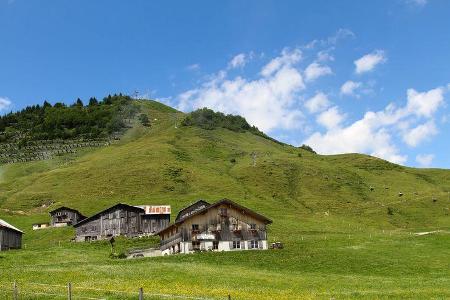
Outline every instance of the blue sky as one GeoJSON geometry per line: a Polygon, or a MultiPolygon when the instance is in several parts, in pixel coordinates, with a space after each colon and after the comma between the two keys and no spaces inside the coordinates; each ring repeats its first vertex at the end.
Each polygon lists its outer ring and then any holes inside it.
{"type": "Polygon", "coordinates": [[[141,96],[157,99],[185,111],[205,106],[228,113],[240,114],[271,136],[294,145],[309,144],[321,154],[361,152],[410,166],[450,168],[448,149],[450,145],[450,0],[330,1],[74,1],[56,0],[50,1],[0,0],[0,114],[45,100],[71,102],[79,97],[85,100],[92,96],[100,98],[110,93],[120,92],[130,94],[137,90],[141,96]]]}

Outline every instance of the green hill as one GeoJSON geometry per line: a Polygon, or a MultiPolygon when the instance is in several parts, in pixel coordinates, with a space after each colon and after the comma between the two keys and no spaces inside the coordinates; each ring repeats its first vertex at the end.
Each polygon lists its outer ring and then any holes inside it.
{"type": "MultiPolygon", "coordinates": [[[[0,217],[25,230],[24,250],[0,253],[0,268],[7,271],[0,279],[0,286],[8,286],[15,279],[31,292],[37,289],[26,282],[63,284],[73,281],[79,295],[104,297],[106,292],[89,290],[93,277],[100,289],[135,291],[140,286],[156,294],[186,295],[222,299],[230,293],[235,299],[352,298],[450,298],[450,233],[449,206],[450,170],[408,168],[365,155],[355,154],[325,156],[274,141],[246,123],[242,118],[230,119],[223,115],[204,126],[204,120],[195,115],[188,116],[158,102],[141,100],[134,103],[150,121],[150,126],[144,126],[136,115],[131,121],[131,126],[118,142],[105,147],[85,148],[77,152],[60,155],[53,159],[0,165],[0,217]],[[230,198],[263,214],[273,220],[269,233],[270,241],[284,241],[285,249],[278,251],[200,254],[125,261],[108,259],[109,247],[106,243],[76,244],[68,242],[74,234],[72,228],[31,231],[32,223],[48,221],[48,211],[62,205],[73,207],[88,215],[118,202],[133,204],[171,204],[174,215],[183,207],[200,198],[214,201],[225,197],[230,198]],[[431,234],[417,235],[413,233],[439,231],[431,234]]],[[[124,249],[155,243],[152,239],[147,241],[120,240],[118,244],[124,249]]],[[[110,292],[106,297],[121,299],[134,296],[110,292]]]]}

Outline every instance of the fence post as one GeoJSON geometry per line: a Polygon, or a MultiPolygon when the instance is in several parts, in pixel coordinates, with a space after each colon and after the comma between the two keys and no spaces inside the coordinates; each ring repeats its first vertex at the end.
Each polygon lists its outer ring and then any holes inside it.
{"type": "Polygon", "coordinates": [[[228,300],[231,300],[231,296],[232,295],[228,294],[228,300]]]}
{"type": "Polygon", "coordinates": [[[143,287],[139,288],[139,300],[143,300],[144,298],[143,292],[143,288],[141,288],[143,287]]]}
{"type": "Polygon", "coordinates": [[[69,282],[67,286],[68,298],[68,300],[72,300],[72,286],[70,282],[69,282]]]}
{"type": "Polygon", "coordinates": [[[16,300],[18,299],[17,285],[15,280],[14,282],[13,285],[13,299],[16,300]]]}

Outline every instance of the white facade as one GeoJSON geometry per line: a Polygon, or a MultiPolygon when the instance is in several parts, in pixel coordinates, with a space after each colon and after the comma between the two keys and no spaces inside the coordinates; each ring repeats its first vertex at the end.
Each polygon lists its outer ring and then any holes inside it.
{"type": "Polygon", "coordinates": [[[268,250],[268,245],[267,240],[261,240],[259,241],[253,240],[220,241],[216,242],[216,249],[214,249],[215,245],[214,241],[210,240],[203,240],[205,241],[189,242],[181,242],[177,244],[170,248],[166,249],[162,251],[162,255],[168,255],[180,253],[185,254],[193,253],[197,251],[214,251],[218,252],[227,251],[258,250],[268,250]]]}

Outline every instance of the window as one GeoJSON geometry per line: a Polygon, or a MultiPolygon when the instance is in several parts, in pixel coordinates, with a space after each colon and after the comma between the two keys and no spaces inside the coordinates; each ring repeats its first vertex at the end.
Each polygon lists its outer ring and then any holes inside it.
{"type": "Polygon", "coordinates": [[[214,250],[218,250],[219,242],[217,241],[213,241],[213,248],[212,249],[214,250]]]}
{"type": "Polygon", "coordinates": [[[256,224],[252,223],[250,225],[250,230],[256,230],[256,224]]]}
{"type": "Polygon", "coordinates": [[[219,214],[222,216],[227,216],[228,215],[227,212],[227,208],[220,208],[219,210],[219,214]]]}
{"type": "Polygon", "coordinates": [[[192,224],[192,231],[198,231],[199,229],[199,225],[197,224],[192,224]]]}
{"type": "Polygon", "coordinates": [[[241,248],[241,244],[240,241],[233,241],[232,245],[232,249],[239,249],[241,248]]]}
{"type": "Polygon", "coordinates": [[[255,249],[259,248],[259,244],[258,241],[254,240],[251,240],[250,243],[250,249],[255,249]]]}

